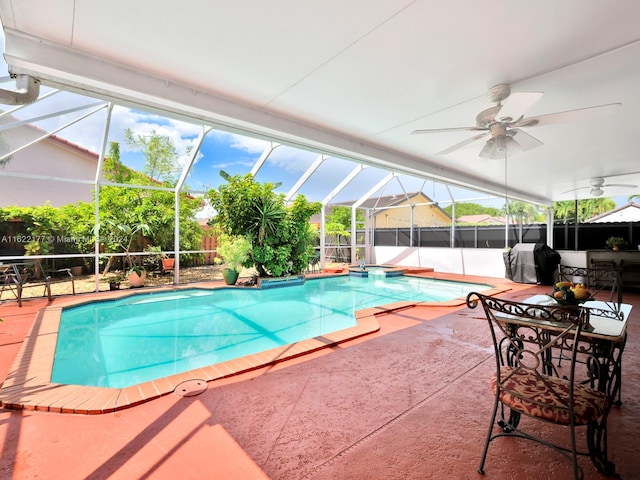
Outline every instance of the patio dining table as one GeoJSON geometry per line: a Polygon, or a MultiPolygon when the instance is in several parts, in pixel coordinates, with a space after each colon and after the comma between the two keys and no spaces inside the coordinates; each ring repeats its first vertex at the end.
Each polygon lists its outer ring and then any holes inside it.
{"type": "MultiPolygon", "coordinates": [[[[627,338],[626,329],[632,305],[622,303],[591,300],[586,302],[575,308],[585,308],[589,313],[589,323],[582,330],[579,340],[582,344],[579,348],[588,366],[586,382],[591,383],[594,388],[606,393],[609,399],[609,407],[595,426],[590,425],[587,430],[587,440],[588,450],[596,468],[607,475],[615,475],[615,465],[608,459],[606,427],[609,410],[613,404],[620,405],[622,357],[627,338]],[[595,360],[596,365],[588,363],[595,360]]],[[[549,322],[543,319],[537,320],[526,319],[508,315],[501,315],[502,320],[510,324],[511,335],[515,338],[522,333],[523,329],[535,329],[536,325],[549,322]]],[[[559,305],[550,295],[536,295],[525,299],[522,304],[554,306],[559,305]]],[[[553,358],[560,365],[562,361],[562,350],[553,358]]]]}

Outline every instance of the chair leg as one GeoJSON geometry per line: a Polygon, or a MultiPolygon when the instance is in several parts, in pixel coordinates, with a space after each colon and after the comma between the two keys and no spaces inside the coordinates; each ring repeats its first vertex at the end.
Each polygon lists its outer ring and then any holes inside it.
{"type": "Polygon", "coordinates": [[[582,480],[582,472],[580,469],[580,476],[578,473],[580,468],[578,464],[577,457],[576,443],[575,434],[575,427],[572,419],[570,426],[569,425],[570,433],[571,457],[573,468],[574,476],[574,480],[582,480]]]}
{"type": "Polygon", "coordinates": [[[492,415],[488,430],[481,460],[478,469],[478,473],[485,475],[484,466],[489,447],[496,418],[499,401],[496,394],[492,415]]]}

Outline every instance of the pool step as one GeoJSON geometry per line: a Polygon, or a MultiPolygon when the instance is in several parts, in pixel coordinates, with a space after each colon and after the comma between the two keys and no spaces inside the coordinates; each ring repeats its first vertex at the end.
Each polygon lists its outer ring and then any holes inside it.
{"type": "Polygon", "coordinates": [[[305,281],[304,275],[294,275],[285,277],[261,278],[258,279],[258,287],[262,289],[273,288],[278,288],[283,287],[303,285],[305,281]]]}

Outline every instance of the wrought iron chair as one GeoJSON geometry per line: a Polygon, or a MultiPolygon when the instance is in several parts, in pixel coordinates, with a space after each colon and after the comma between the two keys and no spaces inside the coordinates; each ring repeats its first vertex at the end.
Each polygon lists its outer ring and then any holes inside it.
{"type": "Polygon", "coordinates": [[[583,472],[578,463],[578,455],[589,455],[597,469],[615,472],[615,468],[606,458],[606,418],[611,404],[610,396],[598,381],[602,378],[599,361],[587,361],[579,356],[592,355],[579,340],[584,327],[588,329],[589,311],[584,308],[534,305],[504,300],[472,292],[467,297],[467,307],[474,308],[481,303],[489,325],[495,351],[496,371],[491,380],[491,385],[495,398],[488,431],[478,471],[483,474],[489,446],[497,438],[511,436],[525,438],[549,446],[572,460],[575,480],[583,478],[583,472]],[[521,416],[568,427],[568,440],[562,444],[538,437],[520,428],[521,416]],[[587,427],[587,449],[578,450],[576,443],[576,427],[587,427]],[[558,353],[561,349],[567,360],[560,366],[553,361],[558,353]],[[493,432],[499,409],[498,431],[493,432]]]}
{"type": "Polygon", "coordinates": [[[622,303],[623,298],[622,289],[623,291],[621,270],[613,266],[598,265],[590,267],[578,267],[559,264],[555,277],[555,282],[562,281],[568,281],[576,283],[584,283],[589,290],[593,298],[604,297],[608,292],[608,301],[618,306],[622,303]]]}
{"type": "Polygon", "coordinates": [[[316,251],[312,257],[311,257],[309,265],[311,274],[312,273],[316,273],[318,271],[318,267],[320,259],[320,252],[316,251]]]}

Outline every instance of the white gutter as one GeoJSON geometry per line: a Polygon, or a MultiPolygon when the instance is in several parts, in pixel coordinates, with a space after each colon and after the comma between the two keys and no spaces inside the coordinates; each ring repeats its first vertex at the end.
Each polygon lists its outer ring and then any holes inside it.
{"type": "Polygon", "coordinates": [[[40,88],[40,81],[32,76],[26,75],[15,75],[16,90],[12,90],[0,89],[0,103],[12,105],[19,105],[30,104],[34,102],[38,99],[40,88]]]}

